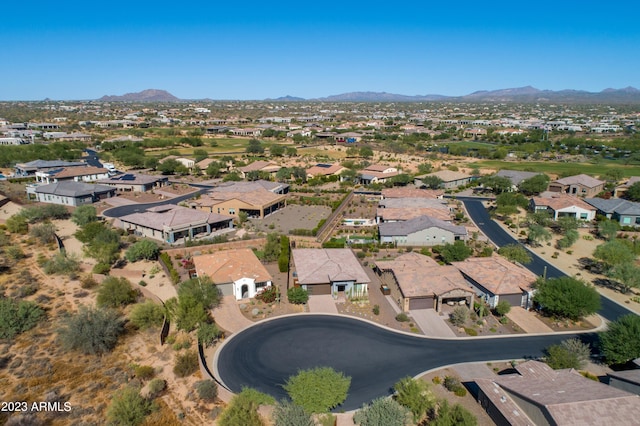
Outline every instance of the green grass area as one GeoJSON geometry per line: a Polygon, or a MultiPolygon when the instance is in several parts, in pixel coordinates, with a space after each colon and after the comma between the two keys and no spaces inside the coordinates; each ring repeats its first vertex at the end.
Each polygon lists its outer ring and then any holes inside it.
{"type": "Polygon", "coordinates": [[[248,144],[249,138],[217,138],[213,139],[203,138],[203,145],[198,147],[179,147],[167,148],[156,150],[147,150],[148,155],[161,156],[166,156],[169,151],[178,151],[182,155],[192,155],[194,150],[205,150],[210,155],[218,155],[229,152],[236,153],[244,153],[248,144]],[[215,141],[218,146],[212,147],[209,145],[211,141],[215,141]]]}
{"type": "Polygon", "coordinates": [[[443,145],[453,145],[469,149],[493,148],[498,147],[500,145],[486,142],[467,141],[463,141],[455,142],[448,141],[440,144],[443,145]]]}
{"type": "Polygon", "coordinates": [[[525,171],[537,171],[546,173],[559,175],[568,173],[572,174],[586,174],[594,176],[600,176],[606,174],[608,170],[618,169],[622,171],[626,177],[635,176],[640,176],[640,165],[625,165],[620,162],[608,160],[603,160],[597,163],[575,163],[553,162],[515,162],[495,160],[487,160],[474,163],[480,167],[498,169],[503,169],[525,171]]]}

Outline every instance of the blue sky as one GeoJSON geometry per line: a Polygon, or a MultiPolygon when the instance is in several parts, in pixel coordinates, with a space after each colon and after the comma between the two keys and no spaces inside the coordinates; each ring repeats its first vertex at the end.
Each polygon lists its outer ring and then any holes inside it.
{"type": "Polygon", "coordinates": [[[597,91],[607,88],[640,87],[640,2],[624,0],[616,2],[588,1],[484,2],[472,1],[444,2],[340,1],[308,2],[126,1],[28,1],[3,3],[0,31],[2,62],[0,69],[0,100],[91,99],[154,88],[166,90],[182,99],[264,99],[288,95],[311,98],[356,91],[376,91],[409,95],[426,94],[463,95],[478,90],[490,90],[531,85],[540,89],[577,89],[597,91]]]}

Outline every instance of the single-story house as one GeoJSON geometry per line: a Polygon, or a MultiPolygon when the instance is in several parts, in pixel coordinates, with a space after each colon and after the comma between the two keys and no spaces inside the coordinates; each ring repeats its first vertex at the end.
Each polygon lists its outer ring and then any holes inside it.
{"type": "Polygon", "coordinates": [[[54,183],[42,185],[27,185],[26,190],[27,194],[30,199],[34,199],[40,202],[73,206],[77,206],[94,203],[102,199],[114,197],[116,192],[115,189],[108,186],[71,181],[63,181],[54,183]]]}
{"type": "Polygon", "coordinates": [[[604,190],[605,182],[585,174],[581,174],[579,175],[571,176],[551,182],[548,189],[551,192],[558,192],[581,197],[594,197],[604,190]]]}
{"type": "Polygon", "coordinates": [[[506,170],[504,169],[497,172],[494,176],[502,177],[506,178],[510,180],[512,184],[512,190],[517,190],[521,182],[541,174],[543,173],[538,172],[532,172],[512,170],[506,170]]]}
{"type": "Polygon", "coordinates": [[[171,155],[161,159],[159,162],[162,163],[168,160],[174,160],[189,169],[192,169],[195,165],[196,163],[194,159],[176,156],[175,155],[171,155]]]}
{"type": "Polygon", "coordinates": [[[113,176],[107,179],[100,180],[96,183],[113,187],[122,192],[144,192],[159,188],[168,185],[168,177],[164,176],[158,176],[129,173],[113,176]]]}
{"type": "Polygon", "coordinates": [[[386,165],[378,164],[373,164],[358,172],[358,178],[361,184],[382,183],[386,182],[386,180],[394,176],[398,176],[398,169],[394,167],[386,165]]]}
{"type": "Polygon", "coordinates": [[[332,176],[338,176],[343,171],[347,169],[338,163],[330,164],[323,163],[319,163],[314,166],[306,170],[307,178],[311,179],[315,177],[332,176]]]}
{"type": "Polygon", "coordinates": [[[375,268],[382,281],[389,289],[394,300],[398,300],[401,308],[404,312],[420,309],[434,309],[439,313],[443,305],[447,303],[464,304],[472,308],[475,294],[458,269],[452,266],[441,266],[431,258],[417,253],[412,252],[403,254],[392,260],[376,260],[375,268]]]}
{"type": "Polygon", "coordinates": [[[346,133],[336,134],[334,137],[336,143],[338,143],[353,144],[358,142],[362,139],[363,135],[363,134],[355,132],[348,132],[346,133]]]}
{"type": "Polygon", "coordinates": [[[376,213],[376,223],[380,224],[381,223],[407,221],[422,216],[427,216],[448,222],[452,220],[452,215],[449,209],[445,209],[433,207],[416,207],[414,208],[408,207],[402,208],[377,208],[376,213]]]}
{"type": "Polygon", "coordinates": [[[638,424],[638,413],[640,409],[640,397],[633,394],[584,377],[577,370],[571,369],[554,370],[545,363],[531,360],[514,366],[517,373],[473,380],[478,387],[478,401],[497,425],[527,426],[532,425],[598,426],[603,425],[629,426],[638,424]]]}
{"type": "Polygon", "coordinates": [[[448,189],[453,189],[469,184],[472,180],[476,180],[474,176],[470,176],[463,173],[449,170],[443,170],[416,177],[414,181],[415,185],[422,188],[423,184],[422,179],[428,176],[433,176],[437,177],[442,180],[441,188],[448,189]]]}
{"type": "Polygon", "coordinates": [[[631,176],[628,181],[622,184],[615,187],[613,195],[614,198],[618,198],[622,197],[626,193],[629,188],[629,187],[638,182],[640,182],[640,176],[631,176]]]}
{"type": "Polygon", "coordinates": [[[631,370],[615,371],[607,373],[609,386],[638,395],[640,395],[640,369],[636,368],[631,370]]]}
{"type": "Polygon", "coordinates": [[[518,306],[528,309],[531,305],[534,291],[532,287],[538,277],[527,269],[510,262],[502,257],[494,254],[490,257],[469,258],[463,261],[453,263],[474,288],[477,296],[486,302],[490,308],[495,308],[500,300],[507,300],[511,306],[518,306]]]}
{"type": "Polygon", "coordinates": [[[151,238],[172,244],[183,238],[194,238],[200,236],[207,236],[217,231],[233,228],[233,217],[219,214],[205,212],[174,205],[158,205],[150,208],[143,212],[134,213],[120,217],[117,221],[122,228],[134,234],[151,238]]]}
{"type": "Polygon", "coordinates": [[[286,206],[286,202],[289,185],[281,183],[259,180],[251,182],[233,182],[223,184],[213,189],[199,198],[190,202],[190,207],[210,212],[238,217],[240,212],[246,212],[249,218],[262,218],[286,206]]]}
{"type": "Polygon", "coordinates": [[[400,222],[385,222],[379,224],[379,233],[380,243],[386,244],[390,243],[400,246],[429,246],[442,245],[455,242],[457,240],[466,240],[467,236],[467,231],[465,227],[454,225],[448,222],[428,216],[420,216],[409,220],[400,222]]]}
{"type": "Polygon", "coordinates": [[[351,249],[305,249],[292,249],[293,269],[293,285],[303,287],[312,295],[331,294],[335,297],[342,295],[346,297],[367,294],[370,279],[351,249]]]}
{"type": "Polygon", "coordinates": [[[439,189],[423,189],[408,187],[394,187],[392,188],[385,188],[381,190],[382,199],[399,198],[416,198],[439,199],[444,199],[444,191],[439,189]]]}
{"type": "Polygon", "coordinates": [[[597,214],[603,215],[610,219],[618,221],[623,226],[640,226],[640,203],[617,198],[608,199],[596,198],[585,198],[584,201],[597,209],[597,214]]]}
{"type": "Polygon", "coordinates": [[[40,171],[36,171],[36,180],[40,182],[50,183],[62,181],[91,182],[109,178],[109,171],[105,168],[89,166],[76,167],[55,169],[51,169],[40,171]]]}
{"type": "Polygon", "coordinates": [[[267,173],[270,175],[275,175],[282,167],[274,163],[268,161],[258,160],[248,165],[237,169],[240,173],[242,178],[247,178],[247,173],[255,171],[267,173]]]}
{"type": "Polygon", "coordinates": [[[561,217],[569,216],[582,221],[591,221],[595,219],[596,213],[596,208],[586,202],[582,199],[562,193],[545,193],[550,196],[532,197],[530,201],[530,209],[535,212],[546,211],[550,213],[552,218],[556,220],[561,217]]]}
{"type": "Polygon", "coordinates": [[[193,261],[197,276],[200,277],[209,276],[223,296],[232,295],[238,300],[252,298],[272,285],[272,277],[251,249],[235,249],[231,250],[223,250],[210,254],[194,256],[193,261]]]}
{"type": "Polygon", "coordinates": [[[36,171],[44,171],[53,169],[57,169],[73,167],[78,167],[87,166],[87,163],[83,162],[73,162],[57,160],[36,160],[26,163],[18,163],[15,167],[15,176],[31,176],[35,175],[36,171]]]}

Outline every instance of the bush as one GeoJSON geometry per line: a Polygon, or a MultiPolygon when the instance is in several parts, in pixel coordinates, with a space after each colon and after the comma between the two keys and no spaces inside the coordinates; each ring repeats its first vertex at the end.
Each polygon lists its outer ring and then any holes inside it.
{"type": "Polygon", "coordinates": [[[44,318],[45,312],[35,303],[28,301],[18,301],[8,298],[0,297],[0,339],[12,339],[17,335],[30,329],[36,326],[39,321],[44,318]]]}
{"type": "Polygon", "coordinates": [[[258,405],[241,392],[240,394],[234,396],[222,414],[218,418],[216,423],[220,426],[263,426],[263,422],[260,417],[257,411],[258,405]]]}
{"type": "Polygon", "coordinates": [[[76,257],[71,255],[67,256],[61,253],[58,253],[49,259],[45,259],[42,263],[41,266],[46,274],[50,275],[55,274],[61,274],[59,275],[67,274],[72,275],[76,273],[80,268],[79,262],[76,257]]]}
{"type": "Polygon", "coordinates": [[[256,295],[256,299],[260,300],[267,304],[271,304],[271,303],[275,302],[278,295],[278,291],[277,286],[273,285],[268,287],[267,287],[260,293],[256,295]]]}
{"type": "Polygon", "coordinates": [[[91,274],[86,274],[88,275],[83,276],[81,280],[81,288],[86,289],[92,289],[98,286],[98,284],[91,274]]]}
{"type": "Polygon", "coordinates": [[[379,315],[380,313],[380,306],[376,304],[376,305],[373,306],[372,311],[374,314],[375,315],[379,315]]]}
{"type": "Polygon", "coordinates": [[[461,387],[455,389],[454,392],[455,395],[461,397],[463,397],[467,395],[467,390],[463,386],[459,386],[461,387]]]}
{"type": "Polygon", "coordinates": [[[172,262],[170,256],[166,252],[162,252],[159,256],[160,262],[166,267],[168,272],[169,272],[170,278],[173,284],[177,284],[180,280],[180,277],[172,262]]]}
{"type": "Polygon", "coordinates": [[[192,351],[188,351],[183,354],[178,354],[176,358],[176,362],[173,369],[174,374],[178,377],[186,377],[195,373],[199,368],[198,356],[196,352],[192,351]]]}
{"type": "Polygon", "coordinates": [[[63,347],[68,350],[78,350],[87,354],[100,354],[110,351],[115,347],[118,337],[124,330],[124,323],[117,311],[99,308],[95,309],[82,306],[79,311],[75,314],[63,319],[61,328],[58,331],[58,340],[63,347]]]}
{"type": "Polygon", "coordinates": [[[142,423],[147,415],[151,413],[152,407],[150,402],[141,397],[138,390],[131,387],[127,387],[115,394],[107,411],[107,419],[109,424],[120,425],[138,425],[142,423]]]}
{"type": "Polygon", "coordinates": [[[111,265],[107,263],[102,263],[98,262],[100,263],[95,264],[93,268],[92,269],[92,273],[97,274],[106,275],[110,272],[111,268],[111,265]]]}
{"type": "Polygon", "coordinates": [[[148,383],[147,387],[148,391],[148,396],[147,394],[148,399],[153,399],[159,395],[163,391],[166,389],[166,380],[159,378],[155,378],[148,383]]]}
{"type": "Polygon", "coordinates": [[[397,322],[408,322],[409,320],[409,319],[408,315],[404,312],[401,312],[397,314],[395,318],[397,322]]]}
{"type": "Polygon", "coordinates": [[[534,301],[541,306],[544,312],[550,315],[577,320],[594,313],[600,309],[600,295],[596,289],[572,277],[562,277],[547,280],[540,283],[534,297],[534,301]]]}
{"type": "Polygon", "coordinates": [[[134,368],[134,372],[135,376],[141,379],[146,380],[151,379],[155,375],[155,371],[153,367],[151,366],[146,366],[142,365],[144,366],[137,366],[134,368]]]}
{"type": "Polygon", "coordinates": [[[509,313],[511,309],[511,305],[508,301],[503,299],[504,300],[499,300],[495,308],[496,315],[497,314],[502,317],[509,313]]]}
{"type": "Polygon", "coordinates": [[[398,403],[410,410],[413,415],[413,419],[415,423],[419,423],[429,411],[435,407],[436,399],[429,387],[428,383],[422,380],[409,377],[405,377],[396,383],[393,387],[396,393],[395,398],[398,403]]]}
{"type": "Polygon", "coordinates": [[[446,389],[452,392],[456,391],[454,390],[461,387],[462,385],[458,378],[451,376],[446,376],[443,384],[446,389]]]}
{"type": "Polygon", "coordinates": [[[206,323],[199,326],[197,334],[198,341],[206,347],[211,345],[224,334],[215,324],[211,323],[206,323]]]}
{"type": "Polygon", "coordinates": [[[127,305],[135,302],[139,293],[133,289],[129,281],[123,277],[107,277],[103,282],[98,290],[97,297],[97,305],[100,307],[104,307],[115,308],[127,305]]]}
{"type": "Polygon", "coordinates": [[[143,303],[135,305],[132,309],[129,318],[132,324],[139,329],[146,329],[154,327],[158,327],[162,325],[165,315],[165,311],[163,307],[149,300],[148,300],[143,303]]]}
{"type": "Polygon", "coordinates": [[[287,292],[287,297],[290,303],[297,304],[304,304],[308,302],[309,295],[307,291],[301,287],[291,287],[287,292]]]}
{"type": "Polygon", "coordinates": [[[375,400],[369,405],[364,405],[361,409],[357,411],[353,417],[353,421],[360,426],[404,426],[408,424],[408,418],[409,410],[394,400],[387,398],[380,398],[375,400]]]}
{"type": "Polygon", "coordinates": [[[52,243],[56,241],[55,233],[57,228],[50,222],[46,222],[40,224],[34,225],[29,231],[29,235],[34,238],[38,240],[43,244],[47,244],[52,243]]]}
{"type": "Polygon", "coordinates": [[[640,357],[640,316],[633,314],[627,314],[610,323],[607,330],[599,335],[602,351],[606,359],[609,364],[622,364],[636,358],[640,357]]]}
{"type": "Polygon", "coordinates": [[[157,259],[159,254],[160,250],[158,246],[155,242],[148,240],[143,240],[136,243],[129,247],[125,254],[126,259],[131,262],[135,262],[139,260],[153,260],[157,259]]]}
{"type": "Polygon", "coordinates": [[[300,371],[298,374],[289,378],[283,388],[286,390],[294,404],[301,406],[309,413],[324,413],[336,407],[346,399],[352,378],[346,376],[342,373],[336,371],[329,367],[317,367],[312,369],[300,371]]]}
{"type": "Polygon", "coordinates": [[[472,336],[476,336],[478,335],[478,331],[476,329],[472,328],[465,327],[464,330],[467,335],[472,336]]]}
{"type": "Polygon", "coordinates": [[[454,325],[458,327],[463,326],[469,318],[469,311],[466,307],[458,306],[452,312],[450,316],[450,322],[454,325]]]}
{"type": "Polygon", "coordinates": [[[28,225],[27,220],[23,217],[19,215],[13,215],[6,220],[6,226],[8,231],[12,233],[17,234],[24,235],[28,233],[29,226],[28,225]]]}
{"type": "Polygon", "coordinates": [[[198,396],[200,399],[212,402],[216,399],[218,391],[216,383],[212,380],[204,380],[196,382],[195,386],[198,396]]]}

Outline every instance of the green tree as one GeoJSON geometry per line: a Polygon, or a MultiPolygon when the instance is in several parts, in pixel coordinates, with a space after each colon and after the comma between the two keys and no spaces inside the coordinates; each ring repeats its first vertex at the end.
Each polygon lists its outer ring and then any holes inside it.
{"type": "Polygon", "coordinates": [[[178,288],[178,298],[190,298],[198,301],[207,309],[213,308],[219,304],[220,300],[220,293],[218,289],[208,276],[189,279],[181,283],[178,288]]]}
{"type": "Polygon", "coordinates": [[[199,326],[197,334],[198,340],[201,343],[206,347],[207,347],[215,343],[219,338],[223,336],[223,332],[219,329],[215,323],[204,323],[199,326]]]}
{"type": "Polygon", "coordinates": [[[626,192],[624,196],[629,200],[636,202],[640,201],[640,182],[637,182],[631,185],[630,185],[626,192]]]}
{"type": "Polygon", "coordinates": [[[151,413],[152,409],[152,403],[141,396],[138,389],[131,387],[126,387],[114,395],[107,411],[107,420],[110,425],[133,426],[143,423],[147,415],[151,413]]]}
{"type": "Polygon", "coordinates": [[[615,239],[618,233],[620,226],[617,221],[609,220],[604,220],[598,223],[598,234],[600,237],[610,241],[615,239]]]}
{"type": "Polygon", "coordinates": [[[134,326],[140,329],[146,329],[161,326],[164,318],[165,312],[163,307],[149,300],[148,300],[143,303],[135,305],[130,312],[129,319],[134,326]]]}
{"type": "Polygon", "coordinates": [[[581,281],[571,277],[559,277],[540,282],[534,296],[534,300],[547,314],[563,318],[568,318],[575,321],[592,314],[600,309],[600,296],[596,289],[587,285],[581,281]]]}
{"type": "Polygon", "coordinates": [[[565,232],[564,237],[557,241],[558,248],[562,249],[566,249],[570,247],[577,242],[580,236],[578,231],[574,229],[570,229],[565,232]]]}
{"type": "Polygon", "coordinates": [[[369,158],[373,157],[374,153],[371,147],[367,146],[362,146],[359,151],[360,158],[361,157],[365,158],[369,158]]]}
{"type": "Polygon", "coordinates": [[[328,367],[317,367],[315,368],[301,371],[296,375],[289,378],[283,387],[287,392],[294,403],[302,407],[309,413],[325,413],[341,404],[346,399],[351,382],[351,378],[328,367]]]}
{"type": "Polygon", "coordinates": [[[633,314],[627,314],[610,323],[607,330],[600,334],[600,345],[606,360],[609,364],[623,364],[640,356],[640,316],[633,314]]]}
{"type": "Polygon", "coordinates": [[[490,188],[492,192],[496,194],[500,194],[511,190],[512,186],[511,180],[505,177],[493,175],[488,176],[483,176],[477,181],[486,188],[490,188]]]}
{"type": "Polygon", "coordinates": [[[101,307],[115,308],[124,306],[135,302],[139,293],[131,287],[131,283],[126,278],[109,276],[104,280],[99,288],[96,301],[98,306],[101,307]]]}
{"type": "Polygon", "coordinates": [[[302,304],[307,303],[309,296],[308,291],[300,287],[293,287],[287,290],[287,297],[290,303],[295,304],[302,304]]]}
{"type": "Polygon", "coordinates": [[[387,398],[378,398],[369,405],[365,405],[359,410],[355,414],[353,418],[355,424],[362,426],[407,426],[411,424],[411,421],[408,409],[401,405],[395,400],[387,398]]]}
{"type": "Polygon", "coordinates": [[[206,401],[212,402],[216,399],[218,392],[217,384],[212,380],[204,380],[196,382],[195,387],[199,398],[206,401]]]}
{"type": "Polygon", "coordinates": [[[393,387],[395,391],[395,398],[397,402],[411,411],[415,423],[419,423],[426,416],[427,412],[435,407],[436,399],[433,393],[430,389],[428,383],[423,380],[417,380],[410,377],[405,377],[397,382],[393,387]]]}
{"type": "Polygon", "coordinates": [[[632,263],[624,263],[613,266],[610,270],[607,271],[607,276],[617,281],[620,285],[622,292],[628,293],[631,288],[640,288],[640,269],[632,263]]]}
{"type": "Polygon", "coordinates": [[[540,174],[524,180],[519,184],[519,190],[523,193],[528,196],[537,195],[546,190],[548,186],[550,180],[548,176],[544,174],[540,174]]]}
{"type": "Polygon", "coordinates": [[[315,426],[315,423],[311,415],[305,411],[302,407],[285,400],[284,400],[277,403],[273,412],[273,420],[275,426],[315,426]]]}
{"type": "Polygon", "coordinates": [[[534,245],[539,245],[543,242],[551,241],[552,237],[551,233],[547,229],[540,225],[536,224],[530,224],[527,236],[527,240],[529,244],[534,245]]]}
{"type": "Polygon", "coordinates": [[[26,331],[36,326],[38,322],[44,318],[45,312],[35,303],[28,301],[17,301],[13,299],[0,296],[0,339],[12,339],[17,335],[26,331]]]}
{"type": "Polygon", "coordinates": [[[10,216],[6,221],[6,226],[8,231],[15,234],[20,234],[22,235],[27,234],[29,227],[26,218],[18,214],[10,216]]]}
{"type": "Polygon", "coordinates": [[[135,262],[139,260],[155,260],[159,257],[160,249],[156,243],[152,241],[148,240],[142,240],[137,242],[128,248],[125,254],[126,259],[131,262],[135,262]]]}
{"type": "Polygon", "coordinates": [[[281,157],[284,155],[285,151],[285,147],[281,145],[272,145],[270,148],[270,154],[273,156],[277,157],[281,157]]]}
{"type": "Polygon", "coordinates": [[[512,262],[517,262],[523,264],[527,264],[531,262],[532,258],[528,251],[520,244],[510,244],[499,248],[498,253],[506,258],[512,262]]]}
{"type": "Polygon", "coordinates": [[[607,268],[611,268],[624,263],[632,263],[635,259],[637,255],[633,252],[633,248],[621,240],[615,239],[599,245],[598,244],[593,254],[595,258],[604,262],[607,268]]]}
{"type": "Polygon", "coordinates": [[[154,157],[145,157],[143,161],[143,167],[149,169],[153,170],[157,170],[159,163],[159,162],[158,158],[154,157]]]}
{"type": "Polygon", "coordinates": [[[168,175],[176,173],[178,167],[182,165],[182,164],[175,159],[171,158],[167,159],[166,159],[159,164],[157,168],[163,175],[168,175]]]}
{"type": "Polygon", "coordinates": [[[50,222],[38,223],[40,224],[33,225],[29,231],[30,236],[37,239],[42,244],[47,244],[52,243],[56,241],[55,235],[56,231],[56,228],[54,224],[50,222]]]}
{"type": "Polygon", "coordinates": [[[460,240],[456,240],[453,244],[447,243],[442,249],[440,254],[442,258],[446,263],[450,263],[458,261],[463,261],[469,257],[473,254],[473,249],[467,246],[464,241],[460,240]]]}
{"type": "Polygon", "coordinates": [[[559,217],[556,221],[556,225],[559,229],[561,234],[565,234],[569,231],[573,231],[577,230],[579,225],[578,221],[575,217],[567,216],[559,217]]]}
{"type": "Polygon", "coordinates": [[[286,155],[290,157],[296,156],[297,154],[297,149],[294,147],[286,147],[286,155]]]}
{"type": "Polygon", "coordinates": [[[280,253],[281,249],[279,238],[280,238],[278,234],[272,233],[267,235],[267,240],[264,248],[264,252],[263,259],[268,262],[275,261],[278,257],[280,253]]]}
{"type": "Polygon", "coordinates": [[[174,374],[178,377],[186,377],[191,375],[198,371],[199,367],[198,354],[194,351],[187,351],[176,356],[176,360],[173,369],[174,374]]]}
{"type": "Polygon", "coordinates": [[[433,168],[431,164],[426,162],[424,163],[420,163],[418,166],[418,173],[421,174],[426,174],[431,173],[433,168]]]}
{"type": "Polygon", "coordinates": [[[426,176],[420,179],[421,182],[423,187],[431,189],[438,189],[442,186],[443,182],[442,179],[437,176],[426,176]]]}
{"type": "Polygon", "coordinates": [[[574,339],[566,340],[557,345],[553,345],[547,348],[546,351],[545,361],[552,369],[563,369],[572,368],[578,370],[584,368],[591,355],[591,351],[589,345],[575,338],[574,339]]]}
{"type": "Polygon", "coordinates": [[[71,219],[75,224],[79,226],[83,226],[88,223],[93,222],[97,220],[97,215],[95,206],[91,205],[84,205],[76,207],[72,214],[71,219]]]}
{"type": "Polygon", "coordinates": [[[78,350],[86,354],[100,354],[111,351],[115,347],[118,338],[124,330],[124,323],[117,311],[108,309],[98,308],[97,309],[81,306],[78,312],[62,319],[62,324],[58,332],[58,340],[63,347],[68,350],[78,350]]]}
{"type": "Polygon", "coordinates": [[[436,418],[429,423],[430,426],[477,426],[477,419],[467,410],[459,404],[455,404],[451,407],[447,400],[442,400],[439,405],[436,418]]]}
{"type": "Polygon", "coordinates": [[[236,181],[240,181],[243,179],[242,178],[238,172],[233,171],[224,176],[223,181],[223,182],[236,181]]]}
{"type": "Polygon", "coordinates": [[[255,139],[251,139],[248,144],[246,151],[247,153],[256,154],[263,154],[265,150],[264,146],[263,145],[259,140],[255,139]]]}
{"type": "Polygon", "coordinates": [[[536,224],[545,227],[549,226],[551,223],[551,216],[550,212],[542,210],[527,214],[527,222],[531,224],[536,224]]]}
{"type": "Polygon", "coordinates": [[[206,175],[211,178],[216,178],[220,177],[221,173],[221,168],[219,164],[217,163],[210,163],[207,167],[205,171],[206,175]]]}
{"type": "Polygon", "coordinates": [[[502,317],[506,315],[510,312],[511,308],[511,304],[506,300],[502,299],[500,299],[495,308],[495,313],[502,317]]]}

